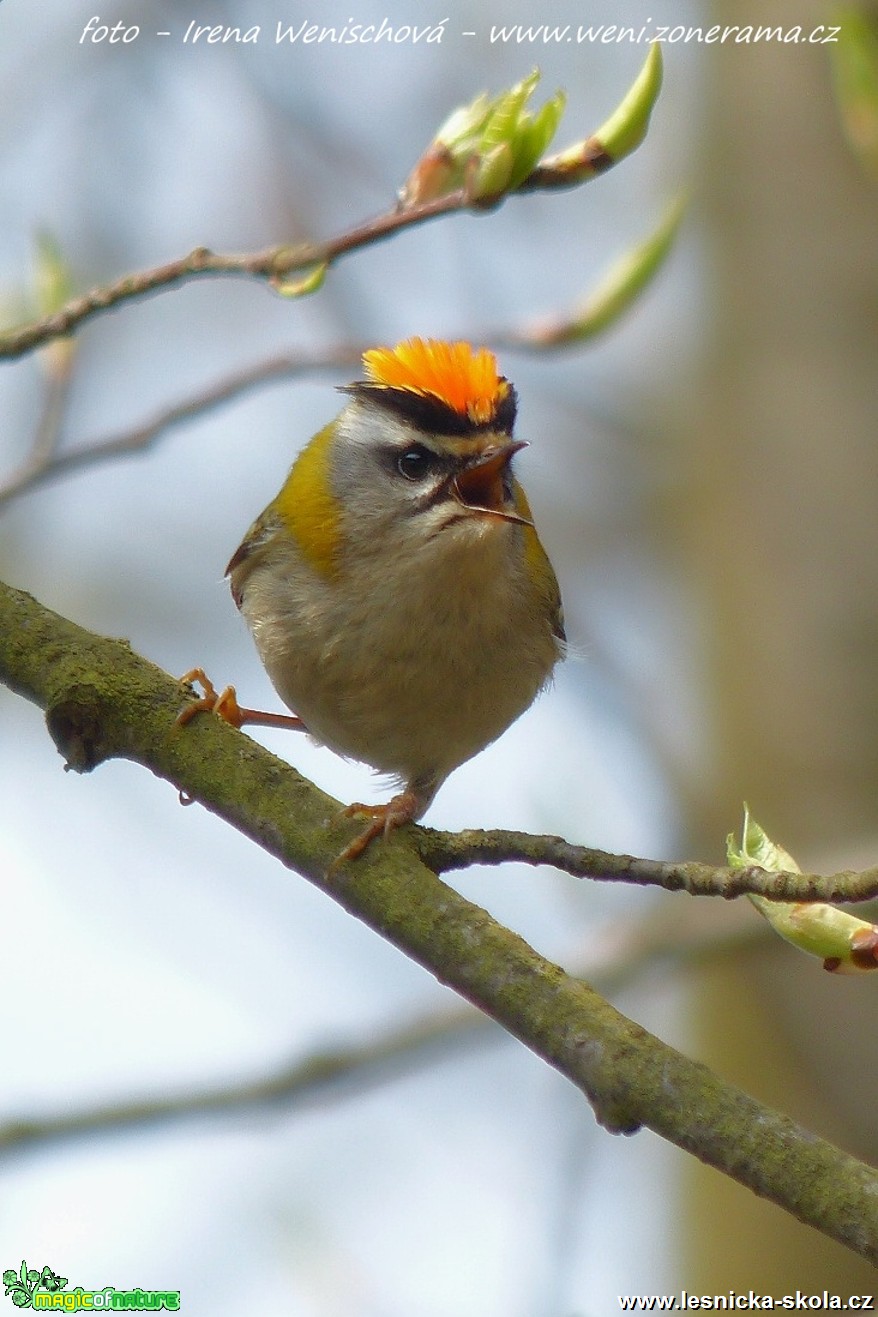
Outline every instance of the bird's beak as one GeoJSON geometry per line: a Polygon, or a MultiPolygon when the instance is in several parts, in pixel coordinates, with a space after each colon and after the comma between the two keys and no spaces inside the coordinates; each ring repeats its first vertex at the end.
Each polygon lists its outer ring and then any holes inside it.
{"type": "Polygon", "coordinates": [[[476,512],[498,517],[505,520],[531,526],[531,521],[508,508],[508,497],[504,475],[509,462],[516,452],[527,446],[525,441],[510,441],[500,446],[488,448],[455,476],[451,484],[452,495],[465,507],[476,512]]]}

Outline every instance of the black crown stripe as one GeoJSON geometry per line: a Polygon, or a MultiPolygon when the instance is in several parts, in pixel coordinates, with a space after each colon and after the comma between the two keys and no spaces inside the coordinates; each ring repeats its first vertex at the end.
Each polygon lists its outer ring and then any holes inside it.
{"type": "Polygon", "coordinates": [[[460,436],[486,431],[498,431],[511,435],[516,415],[516,394],[514,386],[510,385],[504,397],[500,399],[492,416],[484,422],[474,422],[467,415],[462,414],[434,395],[416,393],[408,389],[367,382],[358,382],[348,386],[343,386],[340,391],[349,393],[355,397],[367,397],[410,421],[419,428],[429,432],[443,435],[460,436]]]}

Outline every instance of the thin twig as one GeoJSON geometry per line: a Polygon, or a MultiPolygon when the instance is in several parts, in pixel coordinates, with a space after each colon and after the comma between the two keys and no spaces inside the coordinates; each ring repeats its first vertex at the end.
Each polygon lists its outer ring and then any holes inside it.
{"type": "Polygon", "coordinates": [[[312,1101],[324,1100],[329,1092],[341,1096],[354,1090],[359,1092],[428,1063],[439,1049],[464,1044],[469,1034],[480,1030],[488,1021],[472,1008],[424,1018],[366,1043],[315,1052],[305,1059],[294,1061],[270,1075],[252,1080],[163,1098],[149,1098],[108,1104],[48,1117],[12,1119],[0,1126],[0,1155],[47,1142],[146,1127],[180,1120],[273,1107],[288,1111],[312,1101]]]}
{"type": "Polygon", "coordinates": [[[181,258],[141,272],[130,274],[75,298],[49,316],[0,333],[0,360],[17,358],[48,341],[69,334],[86,321],[121,304],[207,277],[241,277],[265,281],[282,291],[291,276],[331,267],[342,257],[383,240],[404,229],[420,225],[441,216],[463,212],[480,213],[497,208],[510,197],[528,192],[581,186],[617,163],[640,141],[629,143],[625,152],[611,158],[594,136],[583,142],[581,161],[544,161],[512,191],[476,201],[466,186],[432,199],[408,205],[396,204],[392,209],[325,242],[276,245],[256,252],[219,254],[200,246],[181,258]]]}
{"type": "MultiPolygon", "coordinates": [[[[39,436],[30,455],[12,475],[0,483],[0,504],[74,469],[143,451],[169,431],[254,388],[307,372],[313,373],[353,363],[362,355],[364,347],[337,345],[315,352],[295,352],[269,358],[221,379],[139,423],[106,438],[84,442],[61,454],[56,443],[47,444],[39,436]]],[[[506,329],[479,335],[477,340],[498,350],[541,354],[573,346],[608,328],[633,302],[660,266],[679,224],[681,208],[677,202],[656,232],[612,265],[586,302],[565,313],[557,313],[513,330],[506,329]]],[[[68,338],[51,344],[46,353],[67,349],[60,361],[69,365],[74,340],[68,338]]]]}
{"type": "Polygon", "coordinates": [[[464,192],[458,191],[406,210],[390,211],[323,243],[280,244],[257,252],[218,254],[205,247],[196,248],[184,257],[144,271],[130,274],[72,300],[52,314],[29,324],[0,333],[0,359],[11,359],[21,356],[48,341],[68,334],[88,320],[123,303],[182,285],[197,279],[220,276],[258,279],[280,285],[292,275],[332,264],[343,256],[384,239],[401,229],[418,225],[439,216],[468,208],[470,203],[464,192]]]}
{"type": "Polygon", "coordinates": [[[782,902],[858,902],[878,897],[878,867],[826,876],[793,872],[772,872],[753,866],[737,868],[718,867],[695,861],[668,862],[615,854],[573,844],[559,837],[504,830],[467,830],[454,834],[420,828],[417,835],[417,849],[422,861],[438,874],[477,865],[496,865],[511,861],[550,866],[576,877],[646,886],[656,886],[672,892],[682,891],[694,896],[718,896],[729,900],[751,892],[782,902]]]}

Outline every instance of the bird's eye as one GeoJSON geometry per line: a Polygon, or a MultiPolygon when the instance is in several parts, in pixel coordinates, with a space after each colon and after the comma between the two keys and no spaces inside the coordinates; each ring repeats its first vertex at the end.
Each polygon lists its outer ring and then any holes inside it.
{"type": "Polygon", "coordinates": [[[434,458],[430,451],[421,445],[415,444],[408,448],[398,456],[396,465],[399,473],[409,480],[416,481],[424,479],[430,472],[433,466],[434,458]]]}

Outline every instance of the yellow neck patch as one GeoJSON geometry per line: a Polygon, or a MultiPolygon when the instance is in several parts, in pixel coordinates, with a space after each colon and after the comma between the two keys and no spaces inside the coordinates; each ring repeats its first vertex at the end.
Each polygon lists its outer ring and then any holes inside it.
{"type": "Polygon", "coordinates": [[[434,398],[477,426],[491,421],[499,405],[509,394],[510,384],[498,374],[496,360],[492,352],[485,348],[475,349],[466,342],[450,342],[414,337],[399,344],[394,348],[379,348],[364,352],[363,361],[368,381],[379,386],[407,390],[418,395],[434,398]]]}
{"type": "Polygon", "coordinates": [[[298,456],[275,502],[276,509],[310,565],[324,576],[333,576],[337,570],[341,543],[341,509],[332,491],[329,476],[330,449],[334,434],[334,421],[320,430],[298,456]]]}

